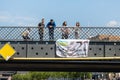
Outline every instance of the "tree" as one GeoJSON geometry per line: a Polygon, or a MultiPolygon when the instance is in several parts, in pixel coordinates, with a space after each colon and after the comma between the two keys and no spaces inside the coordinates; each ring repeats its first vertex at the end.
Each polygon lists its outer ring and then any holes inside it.
{"type": "Polygon", "coordinates": [[[80,78],[84,79],[85,78],[89,78],[89,80],[92,76],[93,75],[89,72],[30,72],[26,74],[17,74],[13,76],[13,80],[44,80],[50,78],[74,78],[72,79],[76,78],[80,78]]]}

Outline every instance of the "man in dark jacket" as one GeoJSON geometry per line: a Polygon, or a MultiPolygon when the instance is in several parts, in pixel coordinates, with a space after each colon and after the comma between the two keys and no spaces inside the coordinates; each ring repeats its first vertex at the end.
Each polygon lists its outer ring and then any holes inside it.
{"type": "Polygon", "coordinates": [[[48,21],[47,27],[49,30],[49,40],[54,40],[54,30],[56,26],[55,22],[54,22],[52,18],[49,23],[48,21]]]}

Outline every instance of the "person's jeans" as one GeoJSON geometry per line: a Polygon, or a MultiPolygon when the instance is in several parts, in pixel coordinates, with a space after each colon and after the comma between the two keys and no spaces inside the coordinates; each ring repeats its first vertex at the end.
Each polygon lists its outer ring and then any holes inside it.
{"type": "Polygon", "coordinates": [[[49,29],[49,40],[54,40],[54,29],[49,29]]]}
{"type": "Polygon", "coordinates": [[[62,32],[62,39],[68,39],[68,34],[63,34],[62,32]]]}
{"type": "Polygon", "coordinates": [[[40,40],[43,41],[43,32],[39,32],[40,40]]]}
{"type": "Polygon", "coordinates": [[[24,40],[25,41],[30,40],[30,37],[28,36],[22,36],[24,40]]]}

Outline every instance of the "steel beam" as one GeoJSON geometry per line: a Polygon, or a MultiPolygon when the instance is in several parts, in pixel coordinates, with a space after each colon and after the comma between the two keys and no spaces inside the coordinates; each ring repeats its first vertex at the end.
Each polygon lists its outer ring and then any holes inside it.
{"type": "Polygon", "coordinates": [[[87,59],[81,58],[72,58],[74,59],[68,58],[69,59],[63,58],[17,58],[11,59],[8,61],[6,61],[2,59],[0,59],[0,71],[70,71],[87,72],[120,72],[120,59],[119,57],[117,58],[110,58],[106,59],[100,58],[96,59],[98,58],[85,58],[87,59]]]}

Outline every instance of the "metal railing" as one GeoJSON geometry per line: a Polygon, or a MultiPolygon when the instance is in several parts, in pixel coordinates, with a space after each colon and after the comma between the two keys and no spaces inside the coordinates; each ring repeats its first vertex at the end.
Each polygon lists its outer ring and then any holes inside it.
{"type": "MultiPolygon", "coordinates": [[[[79,39],[88,39],[96,41],[96,40],[99,41],[103,40],[106,41],[120,41],[120,28],[118,27],[80,27],[79,32],[80,32],[79,35],[79,39]]],[[[23,40],[22,36],[20,35],[30,26],[24,27],[4,27],[0,26],[0,40],[23,40]]],[[[38,28],[36,27],[29,27],[31,28],[30,37],[31,40],[39,41],[40,39],[38,32],[38,28]]],[[[61,39],[62,37],[62,33],[61,28],[63,27],[56,27],[54,31],[54,41],[58,40],[56,39],[61,39]]],[[[70,31],[70,33],[68,39],[75,39],[75,31],[74,27],[68,27],[70,31]]],[[[49,33],[48,28],[44,28],[44,32],[43,39],[45,41],[49,41],[49,33]]]]}

